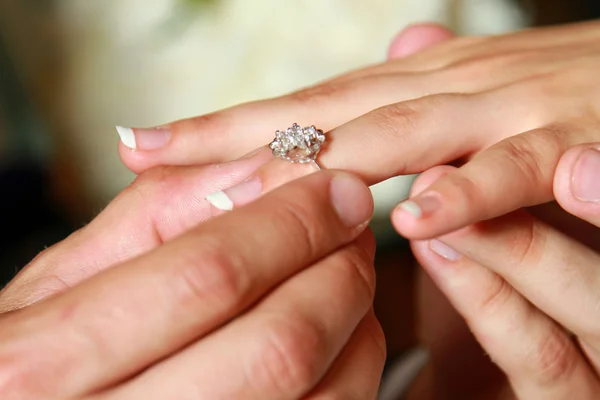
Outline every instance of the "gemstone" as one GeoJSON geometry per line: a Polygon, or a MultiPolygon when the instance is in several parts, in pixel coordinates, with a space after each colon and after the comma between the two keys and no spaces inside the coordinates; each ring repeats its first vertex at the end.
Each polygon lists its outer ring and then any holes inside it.
{"type": "Polygon", "coordinates": [[[269,145],[272,150],[274,156],[284,158],[290,161],[303,163],[314,160],[321,148],[322,143],[326,140],[324,133],[313,126],[303,128],[299,125],[295,123],[284,131],[276,131],[275,138],[269,145]]]}

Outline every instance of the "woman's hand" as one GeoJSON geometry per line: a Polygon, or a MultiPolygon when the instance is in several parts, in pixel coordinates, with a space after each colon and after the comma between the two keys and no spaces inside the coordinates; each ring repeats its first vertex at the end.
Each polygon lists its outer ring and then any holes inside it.
{"type": "MultiPolygon", "coordinates": [[[[596,78],[600,60],[600,23],[592,23],[532,30],[497,37],[452,39],[414,55],[350,74],[282,98],[244,105],[207,116],[171,124],[163,137],[167,139],[160,148],[132,151],[122,144],[120,153],[127,166],[138,172],[156,164],[179,164],[208,163],[232,158],[272,139],[272,132],[295,121],[328,129],[341,125],[328,133],[328,141],[318,159],[323,166],[351,171],[371,184],[396,175],[421,172],[435,165],[456,162],[463,165],[435,183],[429,190],[394,211],[393,220],[400,233],[409,238],[432,238],[483,219],[488,219],[528,206],[552,201],[551,181],[559,156],[569,147],[598,139],[597,127],[600,123],[600,84],[596,78]]],[[[156,131],[134,130],[135,138],[153,135],[156,131]]]]}
{"type": "MultiPolygon", "coordinates": [[[[201,195],[207,189],[197,189],[212,170],[214,177],[229,175],[227,166],[188,169],[172,176],[167,167],[141,177],[89,226],[41,255],[0,295],[3,312],[0,318],[0,395],[3,399],[78,398],[94,399],[239,398],[249,399],[348,398],[375,398],[385,356],[380,328],[372,313],[374,241],[365,229],[373,208],[369,191],[358,179],[347,174],[328,172],[314,174],[278,189],[249,206],[197,226],[199,220],[208,218],[208,208],[201,195]]],[[[240,160],[236,168],[252,170],[257,159],[240,160]]]]}
{"type": "MultiPolygon", "coordinates": [[[[600,382],[597,375],[600,370],[600,329],[597,322],[600,318],[600,276],[598,272],[600,253],[576,241],[523,211],[517,211],[505,216],[479,223],[431,241],[412,241],[412,247],[421,264],[466,320],[474,334],[491,357],[507,375],[518,399],[597,399],[600,395],[600,382]]],[[[553,181],[552,189],[560,206],[572,215],[589,222],[587,241],[598,248],[600,241],[600,187],[600,143],[577,146],[567,151],[560,159],[553,181]]],[[[419,192],[456,169],[450,167],[436,167],[421,175],[415,183],[414,191],[419,192]]]]}

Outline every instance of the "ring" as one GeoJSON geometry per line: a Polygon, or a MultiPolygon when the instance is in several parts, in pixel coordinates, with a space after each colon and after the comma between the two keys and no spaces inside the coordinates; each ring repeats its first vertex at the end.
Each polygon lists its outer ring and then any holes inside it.
{"type": "Polygon", "coordinates": [[[284,131],[277,130],[275,134],[275,138],[269,145],[272,151],[272,154],[276,157],[282,158],[293,163],[307,163],[312,162],[321,170],[321,166],[317,163],[316,158],[325,140],[325,135],[323,131],[312,126],[303,128],[295,122],[292,126],[284,131]]]}

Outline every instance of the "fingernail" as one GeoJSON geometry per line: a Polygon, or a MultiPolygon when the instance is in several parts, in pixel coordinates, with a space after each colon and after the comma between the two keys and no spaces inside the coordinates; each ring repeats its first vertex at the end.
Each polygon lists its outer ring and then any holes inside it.
{"type": "Polygon", "coordinates": [[[155,150],[164,147],[169,141],[171,136],[171,132],[169,128],[164,126],[153,128],[136,128],[132,129],[118,126],[116,128],[119,134],[121,141],[128,147],[132,149],[147,150],[155,150]]]}
{"type": "Polygon", "coordinates": [[[404,201],[399,204],[399,208],[409,213],[415,218],[419,219],[431,215],[441,207],[441,204],[439,200],[435,195],[426,193],[418,196],[412,199],[404,201]]]}
{"type": "Polygon", "coordinates": [[[572,187],[573,195],[579,200],[585,202],[600,202],[600,151],[591,148],[582,152],[575,164],[573,168],[572,183],[572,187]]]}
{"type": "Polygon", "coordinates": [[[259,177],[253,177],[251,178],[223,191],[217,191],[206,196],[205,199],[216,208],[223,211],[230,211],[234,208],[251,202],[259,197],[262,191],[262,184],[259,177]]]}
{"type": "Polygon", "coordinates": [[[445,259],[451,261],[456,261],[460,259],[462,255],[450,247],[443,243],[438,240],[433,240],[429,241],[429,246],[432,251],[436,254],[445,259]]]}
{"type": "Polygon", "coordinates": [[[332,203],[339,217],[346,226],[351,227],[355,227],[366,224],[370,219],[372,212],[372,196],[366,185],[359,179],[353,176],[344,175],[335,177],[330,184],[330,194],[332,203]]]}
{"type": "Polygon", "coordinates": [[[132,129],[119,126],[115,127],[119,135],[121,142],[126,146],[132,149],[136,149],[135,135],[132,129]]]}

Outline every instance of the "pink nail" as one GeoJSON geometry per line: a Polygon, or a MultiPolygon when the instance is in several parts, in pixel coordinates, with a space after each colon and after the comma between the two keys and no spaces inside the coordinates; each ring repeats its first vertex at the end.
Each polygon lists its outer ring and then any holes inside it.
{"type": "Polygon", "coordinates": [[[438,240],[434,240],[429,241],[429,246],[432,251],[436,254],[445,259],[449,261],[457,261],[463,256],[455,250],[443,243],[438,240]]]}
{"type": "Polygon", "coordinates": [[[164,147],[169,141],[171,137],[171,132],[168,127],[162,126],[164,127],[150,128],[134,128],[134,129],[122,127],[116,127],[122,142],[129,148],[143,150],[155,150],[164,147]]]}
{"type": "Polygon", "coordinates": [[[206,196],[206,200],[219,210],[227,211],[231,211],[234,207],[238,207],[251,202],[259,197],[262,192],[262,184],[259,177],[253,177],[245,181],[244,181],[237,185],[230,188],[212,193],[206,196]]]}
{"type": "Polygon", "coordinates": [[[572,191],[574,196],[579,200],[585,202],[600,202],[600,151],[590,148],[582,152],[575,164],[573,168],[572,179],[572,191]]]}
{"type": "Polygon", "coordinates": [[[338,215],[347,227],[354,227],[366,225],[372,214],[372,195],[365,184],[361,180],[356,177],[347,175],[336,176],[331,182],[330,187],[330,194],[332,203],[338,215]]]}

